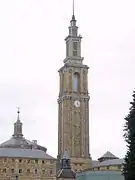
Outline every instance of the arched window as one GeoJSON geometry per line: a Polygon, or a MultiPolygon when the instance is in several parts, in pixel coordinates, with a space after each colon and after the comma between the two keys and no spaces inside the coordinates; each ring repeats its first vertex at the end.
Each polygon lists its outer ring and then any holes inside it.
{"type": "Polygon", "coordinates": [[[80,82],[78,81],[80,81],[80,77],[79,73],[75,72],[73,76],[73,90],[76,92],[80,91],[79,90],[79,86],[80,82]]]}

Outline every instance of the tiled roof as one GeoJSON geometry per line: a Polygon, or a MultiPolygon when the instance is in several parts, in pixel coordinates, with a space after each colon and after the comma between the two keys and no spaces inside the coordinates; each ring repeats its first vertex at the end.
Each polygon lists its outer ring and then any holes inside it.
{"type": "Polygon", "coordinates": [[[61,169],[58,173],[57,177],[60,178],[66,178],[75,179],[76,177],[76,173],[70,169],[61,169]]]}
{"type": "Polygon", "coordinates": [[[99,167],[113,165],[121,165],[122,164],[124,160],[122,159],[110,159],[112,160],[108,160],[100,162],[96,161],[92,161],[92,166],[95,167],[99,167]]]}
{"type": "Polygon", "coordinates": [[[53,157],[45,153],[44,151],[36,149],[28,149],[12,148],[0,148],[0,157],[4,157],[15,158],[33,158],[37,159],[35,158],[40,159],[54,159],[53,157]]]}
{"type": "Polygon", "coordinates": [[[123,163],[123,159],[113,159],[111,160],[107,160],[100,163],[99,166],[103,166],[116,165],[121,165],[123,163]]]}
{"type": "Polygon", "coordinates": [[[111,153],[112,152],[107,151],[103,156],[98,159],[103,158],[118,158],[116,156],[111,153]]]}

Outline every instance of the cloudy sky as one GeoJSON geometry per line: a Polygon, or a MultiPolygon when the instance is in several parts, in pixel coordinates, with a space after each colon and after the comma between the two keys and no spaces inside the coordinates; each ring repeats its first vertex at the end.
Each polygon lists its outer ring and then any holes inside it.
{"type": "MultiPolygon", "coordinates": [[[[4,0],[0,2],[0,123],[0,142],[7,140],[13,133],[13,124],[16,120],[16,107],[21,107],[21,120],[24,124],[23,129],[24,136],[30,140],[37,139],[38,143],[48,148],[48,153],[56,157],[57,153],[57,132],[58,112],[57,99],[59,91],[59,81],[58,70],[63,64],[63,60],[65,57],[65,44],[64,39],[68,34],[68,27],[72,12],[72,0],[4,0]]],[[[92,158],[96,159],[108,150],[118,156],[123,157],[125,153],[125,145],[122,130],[125,116],[128,112],[129,107],[129,103],[132,99],[132,92],[135,88],[134,81],[135,73],[134,69],[135,65],[135,23],[134,19],[135,15],[134,7],[135,3],[134,0],[115,0],[111,1],[105,0],[76,0],[75,11],[79,32],[83,36],[82,49],[82,53],[85,58],[83,62],[90,67],[89,72],[89,91],[91,96],[90,107],[90,147],[92,158]]]]}

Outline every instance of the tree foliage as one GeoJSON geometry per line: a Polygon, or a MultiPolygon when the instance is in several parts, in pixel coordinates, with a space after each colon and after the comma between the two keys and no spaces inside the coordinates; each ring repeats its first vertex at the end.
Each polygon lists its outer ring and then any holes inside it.
{"type": "Polygon", "coordinates": [[[124,164],[123,173],[125,177],[126,180],[135,180],[135,90],[133,93],[133,101],[131,102],[130,103],[131,106],[129,110],[129,114],[125,117],[124,134],[124,137],[127,144],[127,151],[126,155],[124,159],[124,164]]]}

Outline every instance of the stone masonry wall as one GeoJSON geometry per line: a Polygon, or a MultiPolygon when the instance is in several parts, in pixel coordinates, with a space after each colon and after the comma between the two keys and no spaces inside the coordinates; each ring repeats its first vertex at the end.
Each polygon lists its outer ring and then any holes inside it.
{"type": "Polygon", "coordinates": [[[54,159],[50,160],[40,159],[26,159],[18,158],[20,159],[10,158],[0,158],[0,180],[15,180],[17,175],[19,176],[18,180],[52,180],[52,179],[54,180],[56,176],[56,160],[54,159]]]}

